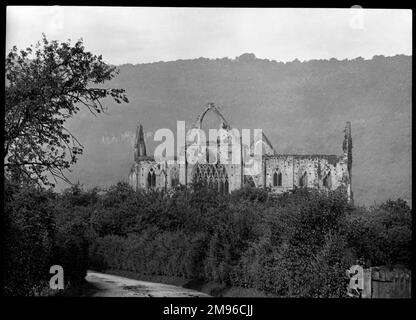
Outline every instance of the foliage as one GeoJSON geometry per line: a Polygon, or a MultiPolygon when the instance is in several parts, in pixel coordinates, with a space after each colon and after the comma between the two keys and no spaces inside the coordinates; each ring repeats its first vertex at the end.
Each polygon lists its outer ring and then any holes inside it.
{"type": "Polygon", "coordinates": [[[53,212],[51,208],[50,198],[53,194],[43,192],[29,188],[20,188],[16,185],[10,184],[6,181],[4,188],[5,205],[4,210],[4,233],[3,259],[4,263],[3,268],[3,286],[5,295],[34,295],[41,290],[44,281],[49,280],[49,268],[51,265],[51,259],[53,246],[54,230],[53,212]]]}
{"type": "MultiPolygon", "coordinates": [[[[342,192],[322,193],[316,190],[301,189],[277,196],[265,196],[262,190],[248,188],[234,192],[228,197],[223,197],[203,185],[194,185],[190,190],[179,189],[171,196],[156,191],[132,193],[133,197],[122,202],[125,206],[106,207],[105,216],[96,216],[94,227],[101,231],[101,236],[92,243],[94,248],[90,255],[92,266],[98,269],[118,269],[147,274],[175,276],[218,282],[231,286],[250,287],[280,296],[307,297],[344,297],[346,283],[345,272],[357,259],[364,239],[351,238],[351,217],[356,214],[355,209],[350,206],[342,192]],[[106,226],[109,216],[126,221],[126,224],[114,224],[112,231],[102,232],[99,226],[102,221],[106,226]]],[[[389,208],[391,219],[383,220],[387,225],[392,218],[398,227],[391,234],[403,232],[403,241],[398,242],[392,238],[387,239],[391,246],[401,247],[402,252],[410,256],[410,248],[405,240],[410,236],[410,229],[400,230],[408,221],[406,217],[408,206],[400,201],[384,204],[381,208],[389,208]]],[[[390,260],[396,263],[401,262],[399,254],[386,250],[385,243],[380,247],[378,242],[369,242],[365,245],[383,253],[381,260],[377,260],[377,264],[384,264],[390,260]]],[[[118,184],[115,188],[111,188],[103,198],[103,203],[116,194],[127,194],[128,185],[118,184]]],[[[365,213],[357,233],[367,219],[365,213]]]]}
{"type": "Polygon", "coordinates": [[[243,200],[244,202],[245,200],[252,201],[265,202],[268,198],[269,194],[267,190],[260,188],[251,187],[247,185],[242,188],[237,190],[234,190],[231,194],[231,198],[236,200],[237,201],[243,200]]]}
{"type": "Polygon", "coordinates": [[[64,280],[66,284],[81,282],[85,276],[88,263],[88,243],[90,236],[88,231],[89,211],[94,201],[93,193],[82,191],[83,199],[90,197],[90,201],[86,201],[82,206],[78,201],[81,190],[79,186],[75,186],[72,192],[68,191],[61,195],[43,189],[11,183],[6,178],[4,191],[5,205],[4,215],[5,233],[3,241],[3,286],[5,295],[41,295],[48,288],[51,275],[49,271],[52,265],[61,265],[64,269],[64,280]]]}
{"type": "Polygon", "coordinates": [[[52,262],[63,267],[66,281],[73,284],[81,283],[84,279],[88,265],[89,243],[96,236],[90,229],[91,212],[98,202],[98,196],[97,189],[84,191],[81,186],[78,184],[67,189],[53,202],[54,208],[54,217],[56,226],[52,262]]]}
{"type": "Polygon", "coordinates": [[[19,51],[15,46],[6,57],[5,125],[4,136],[4,167],[6,175],[11,179],[28,182],[34,182],[53,185],[47,175],[48,172],[54,179],[59,178],[67,180],[62,172],[76,162],[78,155],[82,153],[83,147],[73,134],[65,127],[66,120],[78,112],[81,107],[86,107],[95,115],[106,110],[101,101],[108,96],[113,98],[117,103],[128,102],[123,89],[106,88],[101,84],[112,79],[117,73],[115,67],[106,64],[101,57],[86,51],[80,39],[73,46],[70,41],[62,43],[55,41],[49,42],[44,35],[42,42],[38,42],[35,48],[31,47],[19,51]]]}
{"type": "MultiPolygon", "coordinates": [[[[224,196],[204,185],[197,184],[189,188],[178,188],[172,195],[161,191],[145,191],[135,192],[125,183],[119,183],[105,190],[83,190],[79,184],[59,194],[46,191],[6,188],[8,226],[7,231],[8,274],[6,280],[10,293],[18,289],[10,284],[12,279],[24,279],[26,288],[34,288],[50,275],[45,270],[52,264],[63,264],[67,282],[75,283],[81,281],[88,267],[97,270],[115,269],[150,275],[173,276],[221,283],[226,286],[236,286],[255,289],[274,295],[288,297],[345,297],[346,285],[345,271],[358,259],[364,259],[368,265],[409,265],[411,256],[411,210],[403,200],[391,201],[370,209],[351,207],[342,192],[320,192],[316,190],[300,189],[290,193],[264,197],[261,190],[247,189],[224,196]],[[18,252],[25,252],[32,266],[27,268],[18,252]],[[27,233],[33,226],[37,226],[35,233],[27,233]],[[40,253],[33,257],[33,247],[40,253]]],[[[23,294],[31,291],[27,289],[18,293],[23,294]]]]}
{"type": "Polygon", "coordinates": [[[396,201],[389,200],[377,207],[373,207],[368,210],[361,208],[356,209],[348,218],[348,225],[347,231],[348,241],[354,249],[356,256],[364,261],[368,265],[378,265],[383,264],[391,266],[398,265],[410,266],[411,260],[412,232],[412,212],[408,205],[401,198],[396,201]]]}

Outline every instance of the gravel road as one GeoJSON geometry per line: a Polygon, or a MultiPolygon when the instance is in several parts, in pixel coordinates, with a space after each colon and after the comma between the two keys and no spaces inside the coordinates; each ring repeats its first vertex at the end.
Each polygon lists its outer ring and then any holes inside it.
{"type": "Polygon", "coordinates": [[[92,293],[92,296],[101,297],[210,297],[207,294],[193,290],[171,285],[136,280],[123,277],[90,271],[87,272],[86,280],[96,288],[96,292],[92,293]]]}

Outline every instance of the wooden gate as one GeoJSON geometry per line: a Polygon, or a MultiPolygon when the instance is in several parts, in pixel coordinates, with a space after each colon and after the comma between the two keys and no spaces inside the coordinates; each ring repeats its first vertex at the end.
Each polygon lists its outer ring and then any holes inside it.
{"type": "Polygon", "coordinates": [[[398,269],[390,270],[384,267],[375,267],[364,269],[358,265],[354,265],[347,271],[347,275],[350,277],[350,281],[347,292],[350,297],[371,298],[411,298],[411,271],[406,269],[398,269]]]}
{"type": "Polygon", "coordinates": [[[375,267],[371,269],[371,298],[411,298],[411,274],[410,270],[384,270],[380,268],[375,267]]]}

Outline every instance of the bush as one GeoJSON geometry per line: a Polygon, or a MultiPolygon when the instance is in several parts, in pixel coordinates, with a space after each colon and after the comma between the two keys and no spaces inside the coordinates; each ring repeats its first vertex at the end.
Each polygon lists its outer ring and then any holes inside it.
{"type": "MultiPolygon", "coordinates": [[[[108,234],[96,241],[97,250],[91,257],[107,268],[127,270],[147,274],[177,276],[217,282],[230,286],[250,287],[280,296],[307,297],[344,297],[346,284],[345,271],[360,257],[366,257],[371,263],[384,264],[391,262],[406,261],[410,256],[410,209],[402,202],[388,202],[376,209],[362,211],[349,205],[344,193],[340,191],[323,193],[316,190],[298,189],[293,192],[277,195],[269,195],[266,190],[247,187],[232,193],[229,197],[221,195],[204,185],[196,184],[189,189],[179,188],[170,196],[163,192],[135,193],[134,200],[126,198],[121,206],[108,207],[104,205],[97,213],[97,231],[108,223],[108,215],[128,222],[123,224],[113,224],[113,229],[106,228],[108,234]]],[[[118,185],[112,192],[125,187],[118,185]]]]}
{"type": "Polygon", "coordinates": [[[50,278],[49,271],[51,264],[51,257],[53,253],[54,224],[53,215],[49,201],[53,195],[48,192],[44,192],[33,187],[22,187],[5,182],[4,195],[5,199],[4,216],[5,232],[4,236],[3,257],[3,286],[5,295],[37,295],[42,289],[46,281],[48,284],[50,278]]]}
{"type": "Polygon", "coordinates": [[[3,259],[5,263],[3,270],[4,290],[5,295],[39,295],[44,293],[49,286],[49,281],[52,276],[49,272],[51,265],[61,265],[64,270],[64,280],[66,284],[83,282],[88,264],[88,247],[89,239],[88,228],[90,207],[94,204],[97,198],[96,192],[83,192],[80,186],[76,186],[59,195],[51,191],[28,185],[24,186],[15,185],[5,180],[4,196],[5,200],[5,213],[4,217],[5,229],[3,259]]]}
{"type": "Polygon", "coordinates": [[[344,297],[347,282],[345,271],[359,259],[364,260],[367,266],[400,264],[408,266],[411,258],[411,210],[403,200],[389,201],[374,208],[353,208],[348,204],[344,193],[340,191],[324,193],[317,190],[300,189],[279,195],[270,195],[266,190],[247,187],[225,196],[203,184],[195,184],[191,188],[179,187],[171,194],[161,191],[145,191],[135,192],[125,183],[119,183],[100,195],[97,189],[85,191],[78,184],[59,195],[49,191],[9,186],[5,188],[6,208],[6,289],[9,294],[35,294],[49,277],[49,265],[58,264],[63,265],[66,282],[79,283],[84,277],[88,267],[98,270],[115,269],[150,275],[159,275],[218,282],[225,286],[237,286],[255,289],[278,296],[291,297],[344,297]]]}
{"type": "Polygon", "coordinates": [[[114,193],[118,194],[126,187],[118,185],[102,198],[101,207],[95,215],[94,225],[99,235],[104,229],[108,233],[96,240],[89,258],[100,268],[119,269],[148,274],[185,277],[218,282],[228,285],[251,287],[283,296],[337,296],[345,287],[344,270],[349,267],[344,255],[347,246],[342,232],[348,205],[344,195],[336,192],[324,194],[314,190],[301,190],[275,197],[269,197],[266,191],[253,188],[246,188],[232,193],[230,197],[220,195],[205,185],[197,184],[188,190],[180,189],[170,197],[163,192],[137,193],[131,196],[137,200],[127,199],[121,204],[114,200],[109,208],[107,199],[114,193]],[[118,222],[126,219],[127,223],[114,223],[112,228],[102,228],[116,217],[118,222]]]}
{"type": "Polygon", "coordinates": [[[379,206],[368,209],[364,208],[357,208],[348,218],[347,230],[348,242],[353,249],[356,256],[365,261],[368,266],[380,265],[387,265],[391,267],[397,265],[401,265],[406,267],[410,267],[411,259],[411,250],[412,234],[411,230],[412,224],[411,210],[404,200],[399,199],[396,201],[387,201],[379,206]]]}

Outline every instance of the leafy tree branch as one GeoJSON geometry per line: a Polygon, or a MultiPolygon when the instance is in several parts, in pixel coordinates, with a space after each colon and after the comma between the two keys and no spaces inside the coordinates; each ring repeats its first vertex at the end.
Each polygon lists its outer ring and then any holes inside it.
{"type": "Polygon", "coordinates": [[[59,43],[55,41],[48,41],[44,34],[41,42],[24,50],[18,50],[15,46],[6,57],[6,90],[4,144],[4,169],[6,178],[23,182],[32,182],[42,185],[54,185],[48,177],[49,173],[56,182],[56,178],[69,182],[64,173],[72,164],[76,163],[79,155],[83,153],[83,146],[71,132],[65,128],[65,121],[85,107],[95,116],[101,112],[105,113],[106,109],[102,102],[103,98],[110,97],[118,103],[129,103],[124,89],[114,88],[105,88],[102,84],[112,79],[118,74],[116,68],[105,63],[100,55],[95,55],[85,50],[82,39],[72,45],[70,41],[59,43]]]}

